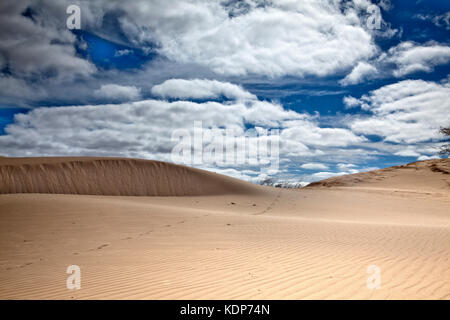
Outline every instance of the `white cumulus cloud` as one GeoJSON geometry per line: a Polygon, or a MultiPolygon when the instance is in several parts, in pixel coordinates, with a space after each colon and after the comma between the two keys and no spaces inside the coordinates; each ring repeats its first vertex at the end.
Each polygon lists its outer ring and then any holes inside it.
{"type": "Polygon", "coordinates": [[[343,102],[346,109],[348,109],[356,107],[361,105],[361,101],[358,99],[354,97],[350,96],[346,96],[343,98],[343,102]]]}
{"type": "Polygon", "coordinates": [[[393,73],[397,77],[401,77],[412,73],[421,71],[426,72],[432,72],[437,65],[447,64],[450,60],[450,46],[434,43],[429,43],[424,45],[420,45],[410,41],[404,42],[388,50],[386,62],[394,62],[397,66],[393,73]]]}
{"type": "Polygon", "coordinates": [[[256,99],[256,96],[245,90],[240,86],[226,82],[221,82],[216,80],[198,79],[193,79],[189,80],[183,79],[169,79],[160,84],[154,86],[151,90],[152,94],[159,97],[168,98],[172,98],[187,99],[191,98],[196,99],[211,99],[225,97],[229,99],[256,99]]]}
{"type": "Polygon", "coordinates": [[[306,163],[300,166],[300,167],[304,169],[313,170],[327,170],[330,168],[326,165],[321,163],[306,163]]]}
{"type": "Polygon", "coordinates": [[[386,141],[398,143],[411,143],[424,142],[433,139],[439,139],[439,133],[438,131],[441,126],[447,126],[450,122],[450,84],[447,82],[441,84],[422,80],[405,80],[400,82],[384,86],[365,95],[360,99],[364,102],[363,107],[372,113],[371,116],[359,118],[352,122],[350,126],[353,132],[368,135],[377,135],[382,137],[386,141]]]}
{"type": "Polygon", "coordinates": [[[377,68],[368,63],[364,62],[359,62],[345,78],[340,81],[340,84],[345,85],[349,85],[361,83],[363,81],[368,79],[372,76],[377,73],[377,68]]]}
{"type": "Polygon", "coordinates": [[[174,61],[194,63],[205,66],[217,73],[225,75],[240,75],[255,74],[273,77],[287,75],[305,76],[310,75],[325,76],[349,68],[359,61],[370,58],[379,51],[373,41],[371,33],[365,29],[365,19],[358,14],[371,3],[366,1],[348,2],[344,4],[338,1],[319,0],[279,1],[268,2],[252,1],[240,2],[215,0],[207,1],[194,1],[152,1],[114,2],[108,5],[122,11],[121,28],[136,45],[151,43],[158,43],[158,53],[174,61]]]}

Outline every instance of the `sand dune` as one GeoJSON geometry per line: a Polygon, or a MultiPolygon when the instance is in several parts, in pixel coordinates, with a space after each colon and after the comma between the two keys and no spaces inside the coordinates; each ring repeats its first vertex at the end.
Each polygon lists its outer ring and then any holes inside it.
{"type": "Polygon", "coordinates": [[[329,187],[344,186],[351,187],[356,186],[361,187],[384,188],[395,188],[399,189],[423,191],[428,190],[448,190],[450,187],[450,163],[449,159],[432,159],[434,160],[420,161],[411,163],[404,165],[348,175],[335,177],[323,180],[309,184],[307,187],[329,187]]]}
{"type": "Polygon", "coordinates": [[[232,193],[249,194],[258,192],[258,187],[246,182],[205,171],[158,161],[116,158],[73,157],[69,158],[8,158],[2,157],[0,161],[0,193],[40,193],[63,194],[143,196],[174,196],[197,195],[208,195],[232,193]]]}
{"type": "MultiPolygon", "coordinates": [[[[450,299],[450,191],[447,170],[450,161],[446,160],[433,160],[356,175],[333,178],[311,187],[294,190],[255,187],[225,178],[226,183],[214,182],[217,187],[215,195],[148,197],[63,194],[0,194],[0,298],[81,299],[382,299],[450,299]],[[77,264],[81,269],[81,290],[66,289],[66,267],[77,264]],[[381,288],[373,290],[366,287],[368,265],[377,265],[381,271],[381,288]],[[237,190],[228,184],[236,182],[237,190]]],[[[43,159],[26,160],[4,159],[2,165],[13,166],[56,164],[61,165],[61,159],[43,159]]],[[[91,163],[73,166],[79,172],[96,174],[91,163]]],[[[128,165],[103,160],[97,165],[107,172],[104,166],[111,164],[123,170],[128,165]]],[[[68,165],[49,173],[67,171],[68,165]]],[[[211,175],[211,179],[223,179],[218,175],[211,175]]],[[[169,172],[166,176],[179,177],[169,172]]],[[[168,165],[166,170],[177,167],[168,165]]]]}

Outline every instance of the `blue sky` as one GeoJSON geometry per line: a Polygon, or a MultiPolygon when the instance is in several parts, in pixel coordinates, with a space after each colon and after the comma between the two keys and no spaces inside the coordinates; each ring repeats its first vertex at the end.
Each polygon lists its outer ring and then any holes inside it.
{"type": "Polygon", "coordinates": [[[265,179],[308,182],[335,175],[351,173],[436,157],[440,140],[438,127],[450,125],[450,3],[443,1],[275,1],[268,3],[256,0],[239,1],[175,1],[169,5],[163,1],[134,1],[128,4],[123,1],[79,1],[81,24],[79,31],[66,28],[68,2],[43,1],[39,3],[20,0],[13,4],[0,4],[1,30],[13,30],[0,35],[0,154],[7,156],[96,155],[135,157],[172,161],[173,132],[179,129],[192,130],[193,121],[202,121],[207,128],[233,128],[241,131],[250,128],[276,129],[280,131],[280,163],[278,172],[267,173],[256,165],[218,165],[202,163],[195,166],[253,181],[265,179]],[[375,4],[379,10],[380,28],[368,28],[369,8],[375,4]]]}

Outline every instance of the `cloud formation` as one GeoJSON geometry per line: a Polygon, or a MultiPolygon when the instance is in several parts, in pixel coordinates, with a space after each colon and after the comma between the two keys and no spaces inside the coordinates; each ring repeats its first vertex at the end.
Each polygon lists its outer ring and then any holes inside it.
{"type": "Polygon", "coordinates": [[[192,62],[206,66],[218,74],[240,76],[250,74],[264,75],[271,77],[288,75],[303,76],[310,75],[325,76],[350,67],[359,61],[373,56],[378,50],[372,39],[372,35],[365,29],[365,20],[358,14],[371,3],[364,1],[342,3],[324,0],[314,1],[305,0],[297,1],[248,1],[242,4],[238,2],[213,0],[209,1],[135,1],[128,3],[115,2],[109,5],[124,13],[120,19],[121,29],[135,45],[157,44],[159,54],[178,62],[192,62]]]}
{"type": "Polygon", "coordinates": [[[141,96],[141,90],[135,86],[126,86],[115,84],[104,84],[106,85],[101,85],[101,87],[95,91],[95,95],[99,97],[107,100],[118,101],[125,101],[138,100],[141,96]]]}
{"type": "Polygon", "coordinates": [[[377,73],[377,71],[376,67],[372,66],[371,64],[364,62],[359,62],[345,78],[341,80],[340,81],[339,83],[343,85],[348,85],[357,84],[363,81],[368,79],[372,76],[377,73]]]}
{"type": "Polygon", "coordinates": [[[239,100],[243,100],[256,99],[256,96],[250,93],[239,86],[228,82],[223,82],[215,80],[199,79],[186,80],[184,79],[169,79],[160,84],[153,86],[151,93],[156,96],[164,98],[189,99],[211,99],[224,97],[228,99],[239,100]]]}
{"type": "MultiPolygon", "coordinates": [[[[382,20],[383,30],[368,30],[366,25],[367,9],[371,1],[288,0],[264,1],[137,0],[130,2],[104,0],[94,1],[80,0],[83,31],[74,33],[67,30],[65,21],[70,0],[50,1],[18,0],[0,5],[0,107],[37,108],[26,114],[18,114],[0,138],[0,148],[3,155],[109,155],[170,160],[170,152],[174,144],[170,137],[173,131],[180,128],[191,130],[194,121],[202,121],[204,126],[218,129],[232,128],[242,133],[247,128],[280,130],[281,173],[293,172],[305,182],[335,174],[357,172],[364,161],[383,155],[424,159],[435,154],[439,126],[449,124],[449,81],[400,80],[419,72],[432,73],[437,67],[450,63],[449,47],[442,38],[422,43],[405,40],[393,46],[383,53],[375,42],[395,34],[386,21],[382,20]],[[139,67],[125,67],[93,59],[92,51],[97,43],[109,45],[116,59],[138,61],[139,67]],[[90,33],[96,40],[85,42],[82,37],[90,33]],[[379,79],[384,79],[382,87],[372,90],[379,79]],[[370,80],[370,87],[363,87],[366,80],[370,80]]],[[[258,169],[244,167],[218,168],[227,174],[254,179],[258,169]]],[[[384,11],[391,8],[387,0],[377,3],[384,11]]],[[[6,111],[2,121],[9,124],[12,118],[6,111]]],[[[436,21],[444,27],[446,19],[443,15],[436,21]]],[[[428,74],[426,78],[436,80],[436,76],[428,74]]]]}
{"type": "Polygon", "coordinates": [[[305,163],[300,166],[301,168],[311,170],[327,170],[328,168],[328,166],[324,164],[320,163],[305,163]]]}
{"type": "Polygon", "coordinates": [[[372,115],[367,117],[361,117],[350,124],[350,126],[353,132],[366,135],[377,135],[383,138],[385,141],[397,143],[412,143],[423,142],[439,138],[438,129],[442,126],[447,126],[450,122],[450,85],[448,81],[441,84],[422,80],[405,80],[393,84],[384,86],[376,90],[372,91],[367,95],[363,95],[359,100],[361,104],[362,108],[372,113],[372,115]]]}
{"type": "MultiPolygon", "coordinates": [[[[77,41],[75,35],[66,28],[58,27],[57,21],[52,16],[33,14],[33,5],[31,1],[19,0],[15,1],[2,1],[0,5],[0,65],[7,66],[13,74],[20,76],[31,76],[41,73],[45,73],[64,78],[69,78],[77,76],[86,76],[92,74],[96,69],[94,65],[76,54],[75,45],[77,41]]],[[[63,10],[59,18],[65,18],[63,10]]],[[[61,9],[58,5],[54,10],[61,9]]],[[[35,11],[39,11],[39,7],[36,7],[35,11]]]]}
{"type": "Polygon", "coordinates": [[[448,11],[443,14],[418,14],[414,17],[422,20],[431,21],[432,23],[438,27],[442,27],[446,29],[446,30],[450,30],[450,11],[448,11]]]}
{"type": "Polygon", "coordinates": [[[390,48],[387,54],[386,62],[391,62],[396,64],[397,68],[393,73],[395,77],[401,77],[412,73],[421,71],[426,72],[432,72],[437,65],[447,64],[450,60],[450,46],[443,45],[435,43],[431,43],[424,45],[420,45],[410,41],[403,42],[392,48],[390,48]]]}

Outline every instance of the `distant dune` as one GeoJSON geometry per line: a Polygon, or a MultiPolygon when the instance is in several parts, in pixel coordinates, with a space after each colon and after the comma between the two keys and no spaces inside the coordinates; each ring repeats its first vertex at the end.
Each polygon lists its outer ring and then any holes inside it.
{"type": "Polygon", "coordinates": [[[258,186],[236,179],[197,169],[158,161],[118,158],[70,157],[26,158],[10,158],[0,157],[0,194],[21,193],[75,194],[86,195],[142,196],[176,196],[199,195],[238,194],[249,194],[261,192],[262,188],[258,186]]]}
{"type": "Polygon", "coordinates": [[[449,160],[432,160],[324,180],[306,188],[288,189],[259,186],[200,170],[154,161],[106,158],[0,158],[0,191],[0,200],[0,299],[450,299],[450,213],[449,160]],[[81,268],[81,290],[67,290],[67,266],[76,265],[81,268]],[[380,282],[376,289],[367,286],[373,268],[379,270],[380,282]]]}
{"type": "Polygon", "coordinates": [[[450,159],[437,159],[414,162],[404,165],[397,166],[366,172],[334,177],[309,184],[307,188],[318,187],[348,187],[355,186],[362,187],[366,186],[375,187],[379,187],[398,188],[415,190],[438,189],[450,189],[450,159]]]}

